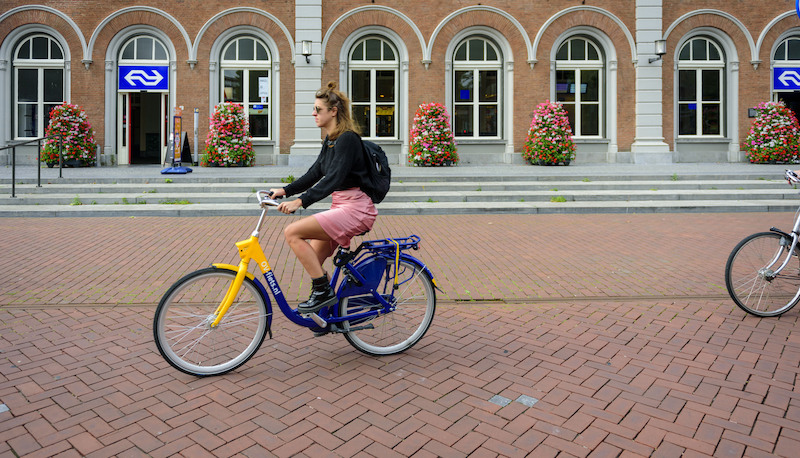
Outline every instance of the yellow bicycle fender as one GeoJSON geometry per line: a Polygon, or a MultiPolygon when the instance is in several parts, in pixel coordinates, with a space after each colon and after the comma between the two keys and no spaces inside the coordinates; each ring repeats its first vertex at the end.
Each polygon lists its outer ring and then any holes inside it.
{"type": "MultiPolygon", "coordinates": [[[[239,272],[238,271],[238,266],[236,266],[228,264],[220,263],[214,263],[216,264],[212,264],[212,267],[219,269],[232,271],[235,273],[239,272]]],[[[246,277],[251,280],[255,278],[253,274],[249,272],[246,272],[246,277]]]]}

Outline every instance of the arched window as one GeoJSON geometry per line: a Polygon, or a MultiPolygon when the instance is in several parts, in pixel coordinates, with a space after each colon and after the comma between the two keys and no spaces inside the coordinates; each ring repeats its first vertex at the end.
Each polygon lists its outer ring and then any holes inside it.
{"type": "Polygon", "coordinates": [[[592,41],[583,37],[574,37],[565,41],[559,48],[556,54],[556,100],[562,104],[568,113],[570,124],[576,137],[600,137],[604,135],[604,119],[603,114],[604,84],[603,77],[604,57],[599,47],[592,41]]]}
{"type": "Polygon", "coordinates": [[[349,64],[350,74],[349,80],[352,105],[352,111],[354,119],[362,128],[364,137],[397,138],[397,111],[398,77],[399,63],[398,54],[389,41],[379,37],[367,37],[356,42],[350,52],[349,64]]]}
{"type": "Polygon", "coordinates": [[[777,48],[773,56],[773,60],[777,63],[790,61],[794,61],[795,65],[800,59],[800,37],[789,37],[781,42],[777,48]]]}
{"type": "Polygon", "coordinates": [[[798,85],[798,74],[795,69],[800,66],[800,37],[794,36],[782,40],[774,52],[772,65],[775,73],[773,81],[773,101],[783,101],[796,115],[800,113],[800,91],[795,89],[798,85]],[[791,69],[784,69],[789,66],[791,69]]]}
{"type": "Polygon", "coordinates": [[[502,66],[501,54],[494,42],[482,37],[470,37],[458,44],[455,49],[453,63],[453,103],[453,129],[455,136],[465,138],[495,138],[499,136],[500,128],[501,72],[502,66]]]}
{"type": "Polygon", "coordinates": [[[707,37],[696,37],[687,41],[680,49],[678,60],[678,136],[720,136],[724,134],[723,126],[724,118],[723,114],[725,59],[723,52],[717,43],[707,37]]]}
{"type": "Polygon", "coordinates": [[[249,124],[251,137],[262,139],[268,139],[271,135],[270,126],[272,82],[271,73],[271,59],[269,51],[265,43],[255,37],[247,36],[240,36],[230,41],[223,49],[220,63],[221,71],[221,100],[242,104],[249,117],[249,124]]]}
{"type": "Polygon", "coordinates": [[[64,102],[65,85],[64,76],[64,53],[58,42],[47,35],[37,34],[23,38],[17,46],[13,55],[14,79],[14,130],[16,138],[34,138],[44,136],[45,130],[49,122],[49,113],[56,106],[64,102]]]}
{"type": "Polygon", "coordinates": [[[122,48],[119,61],[120,64],[155,63],[163,63],[168,61],[168,57],[166,49],[160,41],[149,36],[137,36],[129,40],[122,48]]]}

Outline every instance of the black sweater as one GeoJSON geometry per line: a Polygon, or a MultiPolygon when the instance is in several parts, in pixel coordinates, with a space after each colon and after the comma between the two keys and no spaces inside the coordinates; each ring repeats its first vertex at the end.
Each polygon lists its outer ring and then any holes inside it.
{"type": "Polygon", "coordinates": [[[367,183],[368,175],[360,137],[352,131],[347,131],[339,136],[332,147],[326,136],[322,149],[316,160],[303,176],[283,188],[287,197],[303,192],[305,193],[300,197],[303,208],[307,208],[314,203],[328,196],[335,191],[345,190],[356,187],[361,188],[363,183],[367,183]]]}

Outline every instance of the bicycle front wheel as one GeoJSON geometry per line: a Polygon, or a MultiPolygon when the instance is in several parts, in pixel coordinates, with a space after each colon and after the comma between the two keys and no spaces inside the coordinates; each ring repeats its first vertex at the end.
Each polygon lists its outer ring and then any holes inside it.
{"type": "Polygon", "coordinates": [[[270,317],[263,297],[252,280],[245,278],[238,294],[221,322],[215,327],[210,327],[215,318],[214,313],[222,301],[236,276],[235,272],[213,268],[206,268],[187,275],[175,283],[162,298],[156,310],[153,327],[155,342],[162,356],[174,367],[183,372],[198,376],[220,375],[236,369],[252,357],[261,345],[269,328],[270,317]]]}
{"type": "Polygon", "coordinates": [[[797,303],[800,286],[800,261],[795,253],[790,254],[793,258],[780,273],[774,272],[785,262],[792,239],[775,232],[763,232],[748,236],[736,246],[730,255],[725,268],[726,286],[731,297],[738,306],[748,313],[761,317],[776,316],[788,311],[797,303]]]}
{"type": "MultiPolygon", "coordinates": [[[[410,348],[422,338],[430,326],[435,312],[435,291],[431,280],[419,266],[407,261],[400,261],[397,269],[398,289],[394,288],[394,264],[391,260],[378,288],[389,303],[393,305],[394,310],[385,314],[381,314],[363,322],[343,322],[346,331],[352,328],[368,326],[369,328],[350,331],[344,334],[347,341],[357,349],[367,354],[378,356],[397,354],[410,348]]],[[[378,307],[383,308],[372,295],[347,297],[340,299],[340,314],[345,315],[358,313],[378,307]]]]}

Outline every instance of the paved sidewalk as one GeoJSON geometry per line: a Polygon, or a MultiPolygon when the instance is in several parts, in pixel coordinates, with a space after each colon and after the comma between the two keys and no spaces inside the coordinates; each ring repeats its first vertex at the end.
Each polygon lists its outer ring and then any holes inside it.
{"type": "MultiPolygon", "coordinates": [[[[726,296],[722,277],[726,255],[743,236],[772,226],[791,227],[792,213],[761,214],[523,215],[381,217],[372,235],[378,237],[416,232],[424,238],[418,257],[428,262],[443,290],[432,329],[416,347],[401,355],[376,359],[359,354],[337,335],[315,339],[279,316],[275,319],[274,336],[245,367],[223,377],[197,379],[177,372],[159,357],[152,340],[151,322],[154,305],[170,283],[184,273],[214,261],[234,262],[233,241],[247,237],[256,218],[118,218],[0,219],[0,283],[0,456],[169,456],[411,456],[621,456],[794,456],[800,444],[800,410],[795,388],[800,362],[796,309],[779,318],[759,319],[744,315],[726,296]]],[[[309,288],[280,239],[280,229],[294,217],[272,217],[261,241],[289,298],[302,296],[309,288]]]]}

